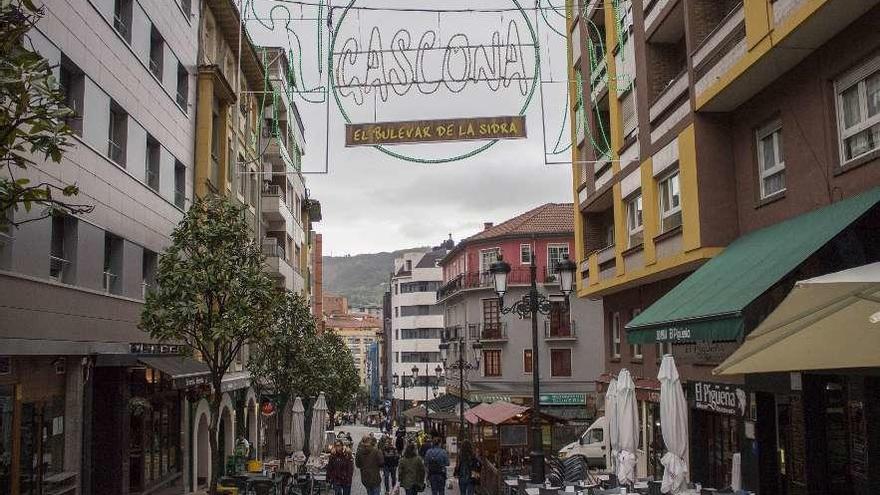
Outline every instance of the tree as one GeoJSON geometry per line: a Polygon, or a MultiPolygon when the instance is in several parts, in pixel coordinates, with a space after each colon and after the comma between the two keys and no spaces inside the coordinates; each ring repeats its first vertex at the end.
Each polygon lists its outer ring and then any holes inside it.
{"type": "Polygon", "coordinates": [[[359,385],[359,375],[354,362],[354,358],[351,351],[340,336],[336,332],[329,331],[322,334],[322,348],[329,364],[329,372],[326,376],[327,384],[324,388],[327,401],[331,427],[335,426],[335,418],[336,412],[351,407],[354,401],[353,397],[357,393],[359,385]]]}
{"type": "Polygon", "coordinates": [[[307,301],[301,295],[287,291],[281,295],[276,309],[275,324],[264,339],[251,347],[247,366],[253,377],[258,392],[262,397],[270,393],[274,396],[277,407],[276,421],[277,445],[281,445],[284,418],[283,411],[286,404],[302,390],[306,381],[310,387],[314,382],[322,380],[322,364],[317,358],[321,355],[308,347],[315,344],[316,326],[307,301]]]}
{"type": "Polygon", "coordinates": [[[241,208],[222,198],[211,197],[195,202],[172,234],[172,244],[161,256],[157,278],[157,289],[147,294],[140,327],[158,341],[182,342],[200,354],[208,368],[212,391],[209,402],[211,416],[209,424],[209,439],[212,458],[210,493],[214,494],[222,463],[217,436],[220,412],[222,379],[243,346],[265,337],[274,320],[277,295],[272,281],[264,270],[262,254],[251,238],[241,208]]]}
{"type": "Polygon", "coordinates": [[[90,213],[94,206],[66,202],[63,198],[75,196],[80,191],[76,185],[60,185],[48,182],[31,184],[30,179],[21,176],[37,157],[59,163],[72,135],[67,119],[73,116],[73,111],[66,106],[66,100],[52,72],[53,68],[32,46],[27,34],[44,14],[44,8],[37,8],[31,0],[0,0],[0,103],[0,165],[5,171],[0,180],[0,230],[4,231],[27,222],[39,220],[58,212],[71,214],[90,213]],[[28,213],[35,205],[43,207],[40,215],[23,220],[15,220],[12,215],[22,206],[28,213]]]}

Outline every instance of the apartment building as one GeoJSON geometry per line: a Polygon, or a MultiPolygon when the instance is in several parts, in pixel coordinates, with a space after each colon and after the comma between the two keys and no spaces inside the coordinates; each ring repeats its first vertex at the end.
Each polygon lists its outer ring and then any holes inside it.
{"type": "MultiPolygon", "coordinates": [[[[158,254],[170,244],[170,234],[192,201],[196,115],[196,85],[199,12],[187,1],[150,2],[46,0],[45,16],[29,34],[34,47],[51,63],[74,116],[69,122],[75,133],[61,163],[38,163],[26,171],[32,183],[77,184],[81,191],[76,201],[95,206],[92,213],[74,216],[57,216],[24,224],[2,236],[0,251],[0,411],[4,427],[0,429],[0,493],[136,493],[180,478],[186,464],[184,426],[186,383],[166,373],[171,362],[189,366],[176,346],[157,346],[138,328],[144,295],[154,283],[158,254]],[[130,413],[129,398],[138,397],[154,406],[140,414],[130,413]]],[[[38,212],[17,211],[16,220],[27,220],[38,212]]]]}
{"type": "Polygon", "coordinates": [[[599,1],[573,2],[569,26],[573,131],[573,178],[579,297],[602,299],[607,347],[601,384],[625,367],[635,375],[641,425],[639,474],[659,476],[663,444],[659,427],[657,367],[662,354],[675,355],[690,403],[690,478],[707,486],[728,486],[734,453],[742,454],[743,487],[761,493],[844,493],[869,493],[877,489],[878,477],[862,469],[853,449],[853,430],[872,435],[875,427],[842,419],[878,390],[870,372],[749,376],[712,375],[712,370],[767,316],[797,280],[875,261],[880,253],[872,233],[878,226],[877,107],[879,9],[875,1],[744,0],[599,1]],[[738,396],[737,407],[719,408],[705,400],[707,391],[738,396]],[[832,412],[834,402],[844,404],[838,414],[832,412]]]}
{"type": "Polygon", "coordinates": [[[486,223],[483,230],[459,242],[440,262],[444,280],[437,293],[437,306],[442,309],[445,320],[444,342],[463,342],[449,346],[447,364],[463,359],[474,368],[465,372],[465,390],[459,390],[460,371],[454,367],[447,368],[447,389],[474,402],[502,401],[528,405],[532,404],[533,352],[538,352],[542,411],[586,425],[595,417],[596,391],[595,379],[603,370],[604,347],[601,303],[572,297],[568,302],[561,294],[555,267],[573,248],[573,206],[569,203],[563,204],[547,203],[498,224],[486,223]],[[530,288],[530,259],[535,258],[539,291],[550,300],[549,315],[539,315],[539,349],[533,350],[531,318],[524,319],[513,313],[504,314],[488,268],[502,256],[511,265],[504,305],[509,306],[526,295],[530,288]]]}
{"type": "Polygon", "coordinates": [[[371,387],[372,372],[378,372],[377,368],[371,367],[368,352],[371,346],[378,343],[382,332],[382,320],[373,317],[349,315],[336,315],[328,318],[325,322],[325,330],[338,333],[344,340],[352,353],[359,378],[361,387],[371,387]]]}
{"type": "Polygon", "coordinates": [[[438,264],[452,246],[451,239],[429,251],[407,253],[395,260],[391,280],[391,335],[387,336],[391,341],[390,350],[393,354],[390,366],[391,374],[399,377],[393,395],[394,399],[402,400],[405,392],[408,401],[422,402],[433,399],[435,390],[438,396],[445,392],[441,378],[434,370],[442,366],[439,346],[444,324],[443,312],[436,304],[436,292],[442,284],[442,269],[438,264]],[[415,377],[413,370],[418,369],[415,377]]]}

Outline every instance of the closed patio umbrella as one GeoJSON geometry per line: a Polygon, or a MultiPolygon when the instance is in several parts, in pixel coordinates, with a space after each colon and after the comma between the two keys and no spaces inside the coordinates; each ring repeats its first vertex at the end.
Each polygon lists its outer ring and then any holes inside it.
{"type": "Polygon", "coordinates": [[[686,485],[688,470],[687,460],[688,454],[688,427],[687,404],[673,356],[668,354],[663,357],[658,375],[661,386],[660,403],[660,421],[663,440],[667,451],[661,459],[661,464],[665,467],[660,492],[676,494],[682,491],[686,485]]]}
{"type": "MultiPolygon", "coordinates": [[[[609,443],[611,450],[611,459],[613,464],[616,464],[616,458],[619,447],[617,408],[617,379],[612,377],[609,383],[605,398],[605,414],[607,422],[609,443]]],[[[613,466],[608,466],[609,469],[613,469],[613,466]]]]}
{"type": "Polygon", "coordinates": [[[325,397],[323,391],[319,396],[312,410],[312,418],[310,431],[309,456],[316,457],[322,452],[326,425],[326,416],[327,406],[325,397]]]}
{"type": "Polygon", "coordinates": [[[636,476],[637,451],[639,430],[637,408],[635,394],[635,385],[628,370],[624,369],[618,374],[617,387],[617,408],[619,452],[617,456],[617,473],[618,481],[622,484],[631,484],[635,482],[636,476]]]}
{"type": "Polygon", "coordinates": [[[293,452],[302,452],[304,445],[304,408],[300,397],[296,397],[292,409],[291,445],[293,452]]]}

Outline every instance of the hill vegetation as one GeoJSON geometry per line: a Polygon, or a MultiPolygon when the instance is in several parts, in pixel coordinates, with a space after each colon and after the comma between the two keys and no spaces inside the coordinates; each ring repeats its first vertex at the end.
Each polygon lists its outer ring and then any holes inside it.
{"type": "Polygon", "coordinates": [[[393,266],[394,259],[405,253],[430,249],[417,247],[413,248],[395,251],[344,256],[323,256],[323,280],[325,292],[347,296],[350,306],[381,306],[383,294],[387,287],[393,266]]]}

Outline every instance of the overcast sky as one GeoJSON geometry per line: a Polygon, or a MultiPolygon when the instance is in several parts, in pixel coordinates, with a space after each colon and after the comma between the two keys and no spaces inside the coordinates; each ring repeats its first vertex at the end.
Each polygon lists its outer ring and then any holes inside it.
{"type": "MultiPolygon", "coordinates": [[[[414,50],[422,36],[436,36],[436,46],[460,43],[491,45],[495,31],[500,41],[513,45],[497,51],[487,48],[486,72],[533,75],[535,59],[529,23],[540,41],[542,80],[550,82],[537,86],[526,108],[528,139],[503,141],[468,159],[442,164],[422,164],[396,159],[370,147],[345,148],[343,109],[354,123],[464,117],[515,115],[527,104],[529,83],[515,81],[492,92],[488,87],[492,82],[469,83],[460,93],[453,82],[426,96],[414,84],[403,97],[390,90],[386,102],[374,88],[345,87],[339,91],[339,106],[331,93],[329,109],[320,91],[304,95],[316,104],[295,96],[306,130],[305,172],[323,171],[327,162],[329,174],[306,174],[307,186],[322,205],[323,221],[316,226],[324,237],[324,254],[342,255],[392,250],[439,243],[451,233],[456,241],[480,230],[484,221],[497,223],[545,202],[572,202],[571,165],[544,165],[544,138],[548,151],[566,146],[570,137],[564,120],[566,51],[564,39],[550,29],[564,33],[564,18],[548,10],[544,21],[533,0],[525,0],[523,11],[438,13],[353,9],[345,10],[348,0],[334,0],[333,25],[337,30],[334,65],[346,71],[331,76],[350,85],[355,78],[363,82],[385,77],[404,58],[424,66],[425,80],[448,79],[444,67],[454,74],[468,66],[474,72],[478,52],[451,54],[448,67],[444,65],[445,50],[414,50]],[[371,45],[385,50],[377,61],[385,66],[384,75],[368,66],[367,48],[371,45]],[[392,53],[393,40],[410,39],[412,50],[392,53]],[[330,143],[326,143],[328,112],[330,143]],[[350,52],[347,57],[340,55],[345,47],[350,52]],[[562,145],[555,144],[562,131],[562,145]]],[[[319,67],[319,46],[325,60],[330,41],[326,24],[318,24],[317,8],[279,0],[244,0],[248,30],[257,44],[291,47],[301,87],[314,88],[327,83],[326,63],[319,67]]],[[[514,0],[459,1],[451,0],[369,0],[353,2],[360,7],[474,8],[486,9],[515,7],[514,0]]],[[[423,159],[457,155],[481,146],[483,142],[393,146],[392,151],[423,159]]],[[[547,160],[569,160],[568,151],[547,160]]],[[[308,5],[318,0],[303,0],[308,5]]]]}

